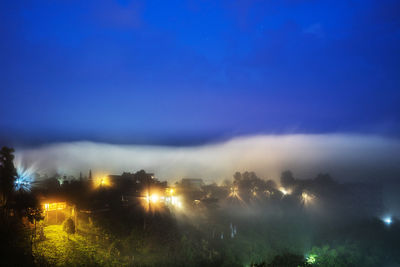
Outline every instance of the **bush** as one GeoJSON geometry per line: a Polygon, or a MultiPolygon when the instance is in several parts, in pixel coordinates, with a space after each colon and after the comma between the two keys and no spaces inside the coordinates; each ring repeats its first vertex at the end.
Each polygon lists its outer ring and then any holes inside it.
{"type": "Polygon", "coordinates": [[[75,225],[74,221],[70,218],[69,218],[65,220],[63,224],[63,230],[67,233],[68,237],[70,234],[74,234],[75,232],[75,225]]]}

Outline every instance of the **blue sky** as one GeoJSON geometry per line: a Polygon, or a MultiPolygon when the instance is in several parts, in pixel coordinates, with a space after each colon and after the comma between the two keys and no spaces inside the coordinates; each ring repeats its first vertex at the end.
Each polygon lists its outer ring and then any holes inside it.
{"type": "Polygon", "coordinates": [[[373,134],[400,137],[400,2],[392,0],[334,1],[299,0],[269,1],[27,1],[22,3],[7,0],[0,2],[0,138],[3,142],[33,144],[60,141],[88,140],[116,143],[172,144],[177,145],[194,144],[243,135],[262,134],[304,133],[308,134],[341,133],[373,134]]]}

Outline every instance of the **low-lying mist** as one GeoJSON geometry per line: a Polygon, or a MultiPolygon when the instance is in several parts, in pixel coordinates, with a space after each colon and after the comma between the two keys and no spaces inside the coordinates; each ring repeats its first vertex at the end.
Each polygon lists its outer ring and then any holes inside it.
{"type": "Polygon", "coordinates": [[[300,178],[311,178],[320,172],[329,173],[337,180],[341,181],[366,180],[388,178],[396,178],[400,176],[400,142],[395,139],[373,136],[337,134],[315,135],[260,135],[235,138],[224,142],[199,146],[181,147],[138,145],[118,145],[88,142],[88,141],[51,144],[33,148],[16,148],[16,158],[29,166],[33,164],[39,173],[47,173],[57,172],[61,174],[76,175],[80,172],[86,173],[90,168],[95,172],[119,174],[124,171],[133,171],[141,169],[154,173],[161,180],[175,181],[183,177],[203,178],[205,182],[220,182],[225,179],[230,179],[235,171],[253,170],[264,179],[278,179],[283,170],[290,169],[300,178]]]}
{"type": "MultiPolygon", "coordinates": [[[[136,265],[149,266],[397,266],[400,261],[398,240],[400,233],[399,181],[400,173],[400,144],[398,140],[374,136],[342,135],[261,135],[236,138],[225,142],[188,147],[121,145],[87,142],[59,143],[33,148],[16,148],[16,165],[18,170],[25,170],[30,174],[35,170],[41,175],[33,175],[43,182],[34,183],[31,191],[18,190],[18,194],[32,194],[44,199],[62,198],[77,210],[76,222],[81,231],[77,235],[107,252],[97,252],[98,262],[119,260],[119,265],[128,265],[134,261],[136,265]],[[205,183],[195,179],[181,179],[185,178],[202,178],[205,183]],[[95,237],[84,233],[97,233],[95,237]],[[93,176],[88,177],[91,168],[93,176]],[[280,265],[275,262],[286,261],[280,265]]],[[[38,251],[57,263],[62,256],[52,257],[48,249],[38,251]]],[[[50,238],[45,238],[43,243],[53,248],[50,238]]],[[[79,263],[93,260],[78,259],[79,263]]],[[[58,213],[52,220],[57,223],[58,213]]]]}

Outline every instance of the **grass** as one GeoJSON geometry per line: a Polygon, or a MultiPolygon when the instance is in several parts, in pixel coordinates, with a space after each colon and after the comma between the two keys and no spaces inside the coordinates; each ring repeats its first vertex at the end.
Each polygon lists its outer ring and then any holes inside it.
{"type": "Polygon", "coordinates": [[[33,248],[33,253],[36,260],[39,265],[64,266],[116,266],[114,265],[122,266],[127,265],[127,263],[119,262],[115,257],[111,257],[106,249],[101,246],[100,244],[92,239],[78,233],[68,236],[63,230],[61,225],[51,225],[44,228],[45,241],[36,241],[33,248]]]}

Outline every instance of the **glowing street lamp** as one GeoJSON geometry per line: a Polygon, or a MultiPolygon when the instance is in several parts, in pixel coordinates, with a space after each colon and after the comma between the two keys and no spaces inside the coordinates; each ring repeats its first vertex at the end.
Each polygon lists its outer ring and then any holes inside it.
{"type": "Polygon", "coordinates": [[[389,216],[386,217],[381,220],[387,225],[390,226],[392,223],[393,222],[391,217],[389,216]]]}
{"type": "Polygon", "coordinates": [[[236,186],[234,186],[230,188],[230,195],[229,193],[228,198],[234,199],[239,201],[240,204],[244,204],[244,202],[239,193],[239,188],[236,186]]]}
{"type": "Polygon", "coordinates": [[[280,187],[279,190],[284,196],[289,195],[291,194],[291,190],[287,189],[283,187],[280,187]]]}
{"type": "Polygon", "coordinates": [[[229,195],[229,197],[236,198],[240,198],[239,193],[239,191],[237,187],[231,187],[230,189],[231,191],[229,195]]]}
{"type": "Polygon", "coordinates": [[[315,254],[308,254],[310,255],[306,256],[306,261],[308,264],[312,264],[316,263],[317,257],[317,255],[315,254]]]}
{"type": "Polygon", "coordinates": [[[173,196],[175,192],[176,191],[172,188],[166,188],[165,190],[165,194],[168,196],[173,196]]]}
{"type": "Polygon", "coordinates": [[[94,179],[94,186],[95,188],[99,188],[110,187],[111,186],[111,182],[109,177],[107,176],[102,176],[104,175],[97,177],[94,179]]]}
{"type": "Polygon", "coordinates": [[[155,191],[151,192],[152,191],[149,187],[149,190],[144,192],[143,197],[141,198],[143,201],[143,206],[145,207],[146,211],[153,211],[156,209],[162,208],[164,204],[174,208],[181,209],[183,208],[183,204],[180,198],[180,197],[174,195],[175,191],[175,189],[171,188],[166,188],[164,192],[160,191],[154,192],[155,191]]]}
{"type": "Polygon", "coordinates": [[[157,203],[159,201],[159,197],[158,194],[152,194],[150,197],[150,201],[153,203],[157,203]]]}
{"type": "Polygon", "coordinates": [[[305,206],[306,205],[312,203],[315,197],[314,195],[304,192],[303,192],[301,196],[301,200],[305,206]]]}
{"type": "Polygon", "coordinates": [[[258,188],[257,187],[253,187],[255,188],[251,189],[251,192],[254,197],[258,196],[257,195],[258,188]]]}

